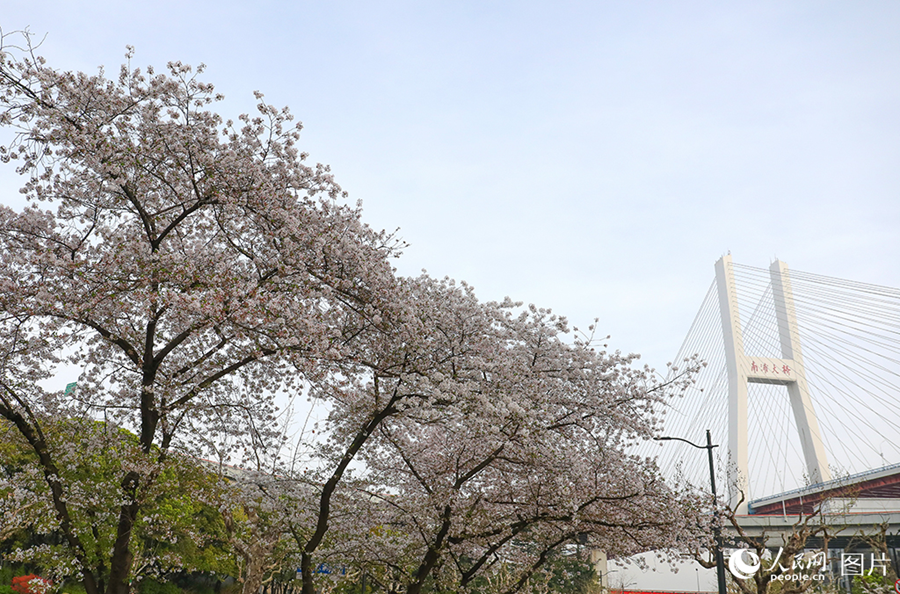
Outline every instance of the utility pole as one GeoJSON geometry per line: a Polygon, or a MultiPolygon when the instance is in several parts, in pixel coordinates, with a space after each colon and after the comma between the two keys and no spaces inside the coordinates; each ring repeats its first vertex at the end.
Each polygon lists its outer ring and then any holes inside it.
{"type": "Polygon", "coordinates": [[[709,430],[706,431],[706,446],[701,446],[682,438],[665,436],[653,438],[658,441],[680,441],[688,444],[695,448],[707,450],[710,475],[710,481],[714,514],[714,525],[713,529],[718,588],[718,594],[727,594],[725,579],[724,559],[722,549],[723,547],[716,489],[714,464],[713,455],[713,448],[718,447],[718,444],[714,445],[711,440],[711,434],[709,430]]]}

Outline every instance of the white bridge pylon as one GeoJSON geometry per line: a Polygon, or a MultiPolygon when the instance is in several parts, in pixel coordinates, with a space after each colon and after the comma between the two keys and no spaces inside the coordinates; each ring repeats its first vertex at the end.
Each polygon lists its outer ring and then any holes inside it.
{"type": "Polygon", "coordinates": [[[788,267],[784,262],[776,260],[769,268],[782,358],[760,357],[745,353],[731,255],[725,255],[717,262],[715,267],[726,359],[728,382],[728,434],[729,450],[728,481],[730,505],[735,508],[743,495],[743,502],[735,509],[738,514],[748,514],[749,490],[748,416],[748,383],[776,384],[786,386],[797,428],[810,484],[816,484],[831,480],[825,449],[806,379],[788,267]]]}

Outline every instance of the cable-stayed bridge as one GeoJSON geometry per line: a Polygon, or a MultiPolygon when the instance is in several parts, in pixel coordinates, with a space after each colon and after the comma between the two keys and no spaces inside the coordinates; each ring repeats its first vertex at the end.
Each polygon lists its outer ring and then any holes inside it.
{"type": "MultiPolygon", "coordinates": [[[[900,524],[900,289],[789,270],[786,264],[776,260],[767,269],[737,264],[727,254],[715,264],[715,276],[675,361],[697,355],[707,363],[686,395],[673,403],[664,418],[664,434],[701,442],[708,428],[717,445],[717,482],[724,487],[731,505],[753,525],[772,524],[775,516],[788,517],[821,505],[825,512],[837,513],[838,508],[858,526],[877,520],[900,524]]],[[[666,475],[676,475],[700,487],[710,483],[706,456],[686,445],[670,441],[649,445],[666,475]]]]}

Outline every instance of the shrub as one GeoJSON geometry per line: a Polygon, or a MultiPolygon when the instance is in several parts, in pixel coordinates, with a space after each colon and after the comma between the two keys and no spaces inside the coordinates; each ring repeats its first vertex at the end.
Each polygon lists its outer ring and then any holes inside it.
{"type": "Polygon", "coordinates": [[[18,594],[45,594],[51,589],[52,585],[51,581],[33,574],[19,576],[12,578],[12,590],[18,594]]]}
{"type": "Polygon", "coordinates": [[[182,594],[182,590],[176,585],[170,582],[160,582],[150,579],[141,581],[138,589],[140,594],[182,594]]]}

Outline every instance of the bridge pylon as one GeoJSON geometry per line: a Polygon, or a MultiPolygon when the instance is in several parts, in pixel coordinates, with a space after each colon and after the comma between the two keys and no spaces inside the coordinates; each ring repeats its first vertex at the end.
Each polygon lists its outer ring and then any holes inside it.
{"type": "Polygon", "coordinates": [[[729,463],[728,468],[729,502],[739,515],[748,513],[749,492],[748,383],[785,385],[787,389],[807,468],[807,474],[811,485],[831,480],[826,453],[806,379],[789,273],[787,265],[777,260],[770,265],[770,277],[782,358],[747,355],[744,349],[732,259],[730,255],[724,255],[715,266],[726,359],[728,382],[729,463]],[[738,504],[743,494],[743,503],[738,504]]]}

